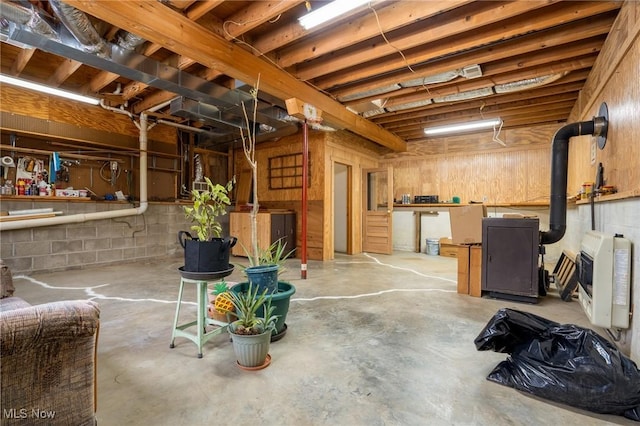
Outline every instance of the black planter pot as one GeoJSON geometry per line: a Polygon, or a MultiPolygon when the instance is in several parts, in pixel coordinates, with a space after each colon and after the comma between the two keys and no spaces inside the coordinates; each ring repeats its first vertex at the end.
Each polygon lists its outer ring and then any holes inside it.
{"type": "Polygon", "coordinates": [[[193,238],[187,231],[178,231],[178,239],[184,250],[184,271],[193,272],[211,272],[224,271],[229,269],[229,259],[231,248],[237,243],[237,238],[233,237],[223,238],[214,238],[209,241],[200,241],[193,238]]]}

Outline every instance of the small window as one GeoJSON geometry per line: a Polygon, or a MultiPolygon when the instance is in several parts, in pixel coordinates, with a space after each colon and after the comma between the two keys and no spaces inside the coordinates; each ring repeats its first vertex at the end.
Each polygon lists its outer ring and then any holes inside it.
{"type": "MultiPolygon", "coordinates": [[[[302,188],[303,169],[302,165],[303,157],[301,152],[296,154],[284,155],[269,158],[269,189],[281,189],[302,188]]],[[[310,187],[310,172],[311,166],[309,162],[308,185],[310,187]]]]}

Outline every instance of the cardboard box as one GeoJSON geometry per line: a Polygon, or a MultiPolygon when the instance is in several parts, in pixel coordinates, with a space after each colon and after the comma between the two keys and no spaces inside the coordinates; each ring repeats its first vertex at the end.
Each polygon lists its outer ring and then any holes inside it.
{"type": "Polygon", "coordinates": [[[460,294],[468,294],[474,297],[481,297],[482,293],[481,283],[482,273],[482,245],[459,245],[457,257],[458,259],[458,275],[457,292],[460,294]]]}
{"type": "Polygon", "coordinates": [[[482,219],[487,216],[486,206],[480,204],[454,207],[449,209],[452,238],[452,244],[477,244],[482,243],[482,219]]]}
{"type": "Polygon", "coordinates": [[[451,238],[441,238],[439,241],[439,256],[452,257],[454,258],[457,257],[458,251],[458,245],[453,244],[451,238]]]}

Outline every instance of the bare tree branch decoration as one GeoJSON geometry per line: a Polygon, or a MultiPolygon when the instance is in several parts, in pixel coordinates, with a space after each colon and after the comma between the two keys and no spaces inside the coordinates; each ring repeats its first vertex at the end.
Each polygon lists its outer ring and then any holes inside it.
{"type": "Polygon", "coordinates": [[[254,88],[249,91],[253,99],[252,120],[250,120],[245,103],[242,103],[242,107],[246,128],[240,128],[244,154],[252,171],[252,210],[250,214],[251,220],[251,229],[252,251],[250,255],[253,260],[252,264],[258,265],[259,252],[257,230],[257,217],[259,209],[258,192],[258,185],[257,162],[255,157],[256,145],[256,121],[258,102],[258,94],[260,79],[260,74],[259,74],[254,88]]]}

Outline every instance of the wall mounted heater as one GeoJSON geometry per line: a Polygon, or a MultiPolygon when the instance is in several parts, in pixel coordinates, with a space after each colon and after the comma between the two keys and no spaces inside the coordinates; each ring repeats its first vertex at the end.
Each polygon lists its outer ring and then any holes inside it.
{"type": "Polygon", "coordinates": [[[588,231],[583,238],[581,245],[581,250],[576,263],[577,267],[579,285],[579,300],[591,324],[605,328],[628,328],[630,320],[630,284],[631,244],[629,240],[618,235],[612,236],[596,231],[588,231]]]}

